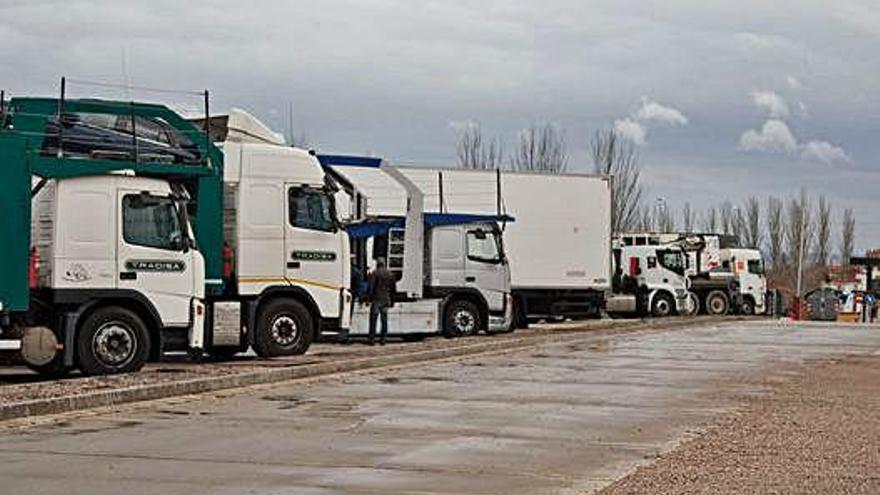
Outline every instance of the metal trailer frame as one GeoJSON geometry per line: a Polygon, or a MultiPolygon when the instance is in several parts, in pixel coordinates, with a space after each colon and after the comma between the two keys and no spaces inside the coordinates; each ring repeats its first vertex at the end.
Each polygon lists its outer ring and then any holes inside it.
{"type": "MultiPolygon", "coordinates": [[[[0,237],[0,314],[27,311],[30,305],[29,262],[31,243],[31,199],[48,180],[126,172],[142,176],[162,178],[183,183],[195,199],[194,227],[200,250],[205,259],[207,294],[222,293],[222,205],[223,155],[204,132],[164,105],[92,99],[65,99],[63,78],[61,98],[15,98],[3,104],[0,116],[0,237]],[[51,157],[41,151],[47,127],[51,119],[60,119],[65,114],[77,112],[160,119],[190,139],[198,148],[202,163],[195,165],[171,164],[139,161],[136,132],[132,132],[134,143],[134,160],[119,160],[65,156],[63,149],[63,131],[59,131],[59,152],[51,157]],[[42,179],[32,189],[32,176],[42,179]]],[[[205,110],[208,114],[208,92],[205,90],[205,110]]]]}

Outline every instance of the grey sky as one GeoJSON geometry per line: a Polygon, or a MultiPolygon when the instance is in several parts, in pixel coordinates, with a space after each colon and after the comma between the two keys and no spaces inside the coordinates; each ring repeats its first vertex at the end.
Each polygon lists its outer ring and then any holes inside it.
{"type": "MultiPolygon", "coordinates": [[[[597,128],[614,125],[638,139],[650,197],[663,196],[676,211],[685,200],[699,207],[728,198],[739,202],[749,195],[793,194],[802,186],[831,198],[837,214],[846,206],[857,209],[859,249],[880,245],[880,221],[874,216],[880,173],[875,156],[880,128],[880,4],[873,0],[827,0],[709,2],[694,0],[653,2],[620,0],[562,1],[456,1],[352,0],[231,2],[36,0],[1,0],[0,5],[0,63],[5,70],[0,86],[15,94],[54,93],[59,76],[122,82],[123,52],[130,84],[187,89],[211,88],[217,108],[237,106],[251,110],[278,130],[285,130],[287,101],[294,101],[296,126],[319,151],[373,153],[396,160],[437,164],[453,162],[458,129],[477,120],[488,134],[498,134],[511,150],[518,131],[534,122],[553,122],[565,129],[574,167],[586,170],[589,135],[597,128]]],[[[72,95],[118,97],[123,94],[73,84],[72,95]]],[[[194,98],[179,104],[196,106],[194,98]]]]}

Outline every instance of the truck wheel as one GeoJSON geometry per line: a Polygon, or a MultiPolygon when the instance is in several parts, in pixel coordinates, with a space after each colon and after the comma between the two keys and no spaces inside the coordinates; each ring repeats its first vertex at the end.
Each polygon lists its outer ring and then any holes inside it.
{"type": "Polygon", "coordinates": [[[754,315],[755,309],[754,303],[751,299],[747,298],[743,300],[743,301],[740,307],[740,310],[743,315],[754,315]]]}
{"type": "Polygon", "coordinates": [[[254,347],[257,354],[261,357],[270,357],[292,355],[297,355],[305,353],[311,344],[313,337],[313,321],[309,312],[300,302],[289,299],[276,299],[267,303],[261,310],[257,320],[254,338],[254,347]]]}
{"type": "Polygon", "coordinates": [[[673,314],[675,309],[674,304],[675,304],[673,298],[669,295],[665,293],[659,293],[654,298],[652,302],[651,313],[653,317],[666,317],[673,314]]]}
{"type": "Polygon", "coordinates": [[[86,375],[100,375],[133,372],[141,369],[149,358],[150,338],[146,326],[138,315],[125,308],[109,306],[98,309],[87,316],[80,326],[76,346],[79,369],[86,375]]]}
{"type": "Polygon", "coordinates": [[[481,320],[477,306],[472,302],[465,300],[455,300],[447,305],[444,317],[444,336],[451,337],[464,336],[468,336],[477,334],[481,327],[481,320]]]}
{"type": "Polygon", "coordinates": [[[719,290],[716,290],[709,293],[706,298],[706,310],[707,314],[715,316],[726,315],[729,311],[729,300],[727,295],[723,292],[719,290]]]}
{"type": "Polygon", "coordinates": [[[685,311],[685,316],[694,316],[698,314],[700,310],[700,300],[696,293],[688,292],[688,308],[686,312],[685,311]]]}

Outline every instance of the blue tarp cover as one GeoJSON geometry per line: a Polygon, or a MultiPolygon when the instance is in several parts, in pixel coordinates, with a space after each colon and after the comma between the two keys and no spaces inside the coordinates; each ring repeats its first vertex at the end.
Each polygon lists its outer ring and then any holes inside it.
{"type": "Polygon", "coordinates": [[[353,166],[377,168],[381,166],[382,158],[348,155],[340,155],[318,154],[317,157],[322,166],[353,166]]]}
{"type": "MultiPolygon", "coordinates": [[[[496,222],[513,222],[514,218],[507,215],[452,214],[446,213],[424,213],[425,228],[453,225],[462,225],[475,223],[496,222]]],[[[350,238],[355,239],[367,238],[384,235],[392,228],[403,228],[405,223],[403,218],[369,220],[348,225],[346,230],[350,238]]]]}

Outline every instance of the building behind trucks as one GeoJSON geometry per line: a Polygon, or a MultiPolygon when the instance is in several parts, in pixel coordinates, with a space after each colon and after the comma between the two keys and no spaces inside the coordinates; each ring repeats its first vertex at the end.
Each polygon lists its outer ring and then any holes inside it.
{"type": "MultiPolygon", "coordinates": [[[[379,258],[386,259],[388,267],[398,280],[394,306],[389,309],[390,332],[415,338],[432,333],[440,333],[448,337],[474,334],[482,330],[492,334],[513,330],[509,264],[505,253],[500,224],[515,220],[505,215],[439,212],[427,209],[425,192],[398,169],[378,159],[335,155],[319,156],[322,163],[341,187],[337,197],[341,217],[348,221],[347,230],[351,239],[353,269],[365,276],[379,258]]],[[[369,307],[357,304],[353,310],[350,336],[368,333],[369,307]]]]}
{"type": "Polygon", "coordinates": [[[325,237],[301,232],[287,220],[291,204],[301,204],[299,190],[306,189],[311,202],[326,197],[319,163],[305,152],[268,144],[265,149],[236,148],[240,162],[225,174],[223,154],[201,130],[164,106],[114,101],[65,99],[62,82],[62,98],[17,98],[4,108],[0,138],[0,236],[4,239],[0,262],[0,349],[17,353],[32,370],[60,375],[76,367],[88,375],[134,371],[167,351],[230,353],[252,345],[263,356],[304,353],[320,325],[346,326],[348,310],[347,238],[338,226],[328,227],[325,237]],[[299,280],[291,272],[298,252],[336,251],[336,268],[321,274],[327,281],[299,280]],[[243,191],[234,209],[238,230],[237,245],[224,244],[224,227],[233,224],[224,208],[223,185],[226,176],[237,177],[243,191]],[[245,252],[272,262],[253,269],[240,255],[245,252]],[[308,178],[291,176],[304,166],[312,170],[308,178]],[[322,299],[314,295],[316,286],[333,295],[322,299]]]}
{"type": "Polygon", "coordinates": [[[693,307],[697,311],[715,315],[722,315],[731,312],[746,314],[763,314],[766,310],[766,284],[762,256],[759,250],[739,247],[735,238],[729,235],[696,233],[630,233],[616,236],[623,245],[673,245],[681,247],[687,255],[687,274],[691,282],[690,290],[693,307]]]}

